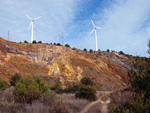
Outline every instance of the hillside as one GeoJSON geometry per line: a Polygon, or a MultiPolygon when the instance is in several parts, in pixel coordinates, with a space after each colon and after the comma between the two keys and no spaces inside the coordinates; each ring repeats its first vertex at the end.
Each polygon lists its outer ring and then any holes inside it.
{"type": "Polygon", "coordinates": [[[8,83],[11,76],[16,73],[20,73],[24,76],[29,75],[37,75],[42,76],[45,80],[51,84],[58,82],[64,86],[64,87],[68,85],[74,84],[78,84],[80,83],[80,79],[85,76],[90,77],[94,82],[98,90],[111,90],[120,89],[120,88],[128,85],[129,81],[127,74],[127,72],[133,68],[131,64],[130,63],[130,59],[127,57],[116,52],[104,52],[100,51],[91,53],[87,52],[84,52],[80,50],[72,50],[72,49],[68,47],[60,46],[49,44],[34,44],[22,43],[18,43],[7,41],[2,38],[0,38],[0,78],[8,83]]]}

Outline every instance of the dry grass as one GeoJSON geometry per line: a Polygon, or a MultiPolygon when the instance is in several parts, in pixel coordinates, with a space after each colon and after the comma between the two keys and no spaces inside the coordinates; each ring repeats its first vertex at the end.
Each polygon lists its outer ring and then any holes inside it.
{"type": "Polygon", "coordinates": [[[55,101],[47,103],[46,104],[44,100],[43,102],[43,98],[38,99],[40,100],[33,101],[33,103],[31,104],[23,103],[19,103],[15,102],[15,100],[13,94],[13,88],[10,88],[5,91],[0,91],[0,113],[74,113],[78,112],[84,108],[89,102],[89,101],[82,99],[76,99],[74,94],[65,94],[57,95],[57,99],[55,101]]]}
{"type": "Polygon", "coordinates": [[[74,113],[81,111],[86,105],[90,103],[88,100],[76,98],[75,95],[76,94],[64,94],[66,93],[59,95],[58,96],[63,102],[68,103],[68,104],[74,113]]]}
{"type": "Polygon", "coordinates": [[[116,92],[110,95],[111,101],[111,103],[115,104],[117,108],[121,108],[125,103],[132,99],[133,99],[134,93],[135,92],[129,91],[120,91],[116,92]]]}

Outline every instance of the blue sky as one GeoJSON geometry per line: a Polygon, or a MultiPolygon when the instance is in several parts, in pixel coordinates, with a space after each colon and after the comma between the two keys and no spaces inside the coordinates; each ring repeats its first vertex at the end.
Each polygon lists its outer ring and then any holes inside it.
{"type": "Polygon", "coordinates": [[[0,0],[0,36],[7,40],[8,36],[8,31],[10,31],[10,41],[18,42],[26,40],[30,42],[30,36],[31,30],[28,29],[30,21],[25,15],[27,14],[33,18],[40,16],[42,16],[42,18],[35,20],[34,25],[34,39],[38,41],[40,40],[46,43],[62,43],[62,31],[64,35],[64,42],[70,45],[77,48],[82,49],[86,48],[95,50],[95,38],[94,33],[89,36],[89,34],[93,28],[91,21],[92,19],[96,26],[105,28],[101,30],[97,30],[98,42],[98,48],[104,51],[107,49],[118,51],[122,51],[128,54],[136,55],[145,56],[149,57],[147,44],[150,37],[150,0],[0,0]]]}

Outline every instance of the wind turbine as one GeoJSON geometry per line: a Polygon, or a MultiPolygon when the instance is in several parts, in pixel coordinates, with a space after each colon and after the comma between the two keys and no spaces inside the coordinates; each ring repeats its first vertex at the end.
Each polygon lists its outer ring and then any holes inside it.
{"type": "Polygon", "coordinates": [[[96,29],[104,29],[100,27],[96,27],[93,21],[91,19],[92,25],[93,23],[94,28],[89,35],[91,35],[95,30],[95,34],[96,46],[96,51],[98,51],[98,50],[97,37],[96,29]]]}
{"type": "Polygon", "coordinates": [[[42,17],[40,16],[41,17],[37,17],[33,19],[29,16],[27,15],[26,15],[31,21],[29,27],[29,28],[32,27],[31,32],[31,44],[33,41],[33,25],[34,21],[42,17]]]}

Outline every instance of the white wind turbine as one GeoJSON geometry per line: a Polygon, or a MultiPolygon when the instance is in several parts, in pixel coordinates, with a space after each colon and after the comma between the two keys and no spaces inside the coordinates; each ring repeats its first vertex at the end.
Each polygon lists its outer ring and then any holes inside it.
{"type": "Polygon", "coordinates": [[[31,34],[31,44],[33,41],[33,24],[35,20],[41,18],[41,16],[39,17],[37,17],[33,19],[27,15],[26,15],[31,21],[29,27],[29,29],[32,25],[31,34]]]}
{"type": "Polygon", "coordinates": [[[89,35],[91,35],[95,30],[95,34],[96,46],[96,51],[98,51],[98,50],[97,37],[96,29],[104,29],[100,27],[96,27],[93,21],[91,19],[92,25],[93,23],[94,28],[89,35]]]}

